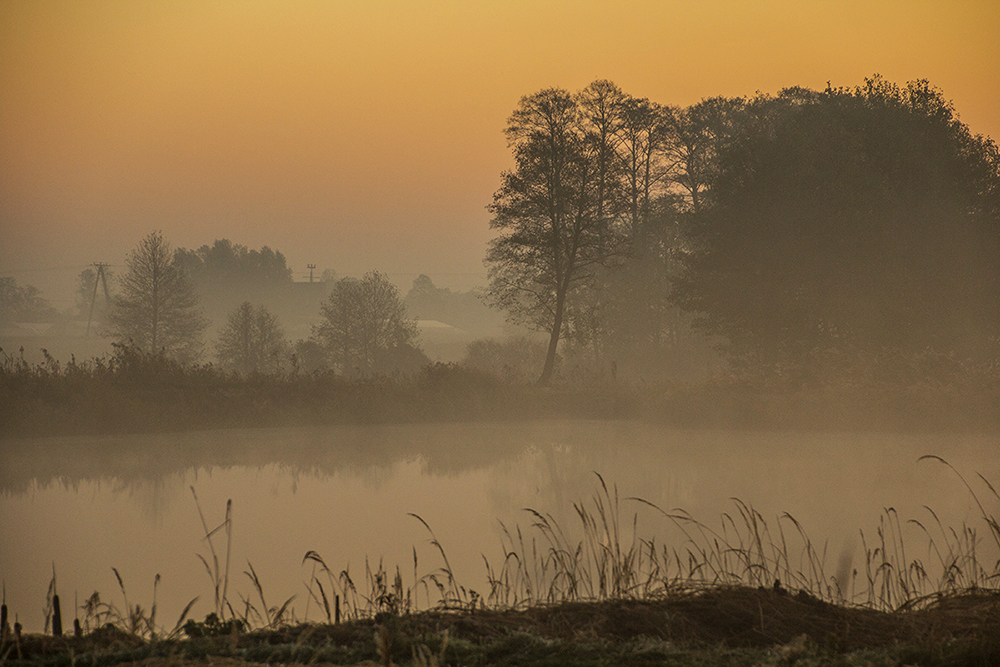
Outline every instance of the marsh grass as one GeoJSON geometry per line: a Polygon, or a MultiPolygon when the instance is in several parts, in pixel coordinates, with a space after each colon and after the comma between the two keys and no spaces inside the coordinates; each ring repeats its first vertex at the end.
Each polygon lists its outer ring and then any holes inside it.
{"type": "MultiPolygon", "coordinates": [[[[333,568],[317,551],[307,551],[300,565],[307,567],[305,612],[300,619],[292,606],[294,595],[279,605],[268,605],[264,585],[250,562],[244,573],[253,589],[234,607],[229,601],[233,511],[230,500],[222,523],[210,529],[193,488],[209,556],[198,555],[211,581],[215,610],[202,622],[185,620],[198,597],[190,601],[171,632],[157,626],[156,592],[159,576],[153,582],[153,602],[148,610],[131,603],[121,575],[113,568],[121,593],[123,607],[102,600],[96,592],[80,606],[87,633],[111,625],[132,636],[153,641],[177,637],[181,631],[193,638],[229,635],[231,643],[246,630],[283,631],[317,616],[326,624],[372,620],[388,633],[396,619],[423,611],[491,615],[600,602],[627,605],[690,599],[692,595],[720,591],[756,591],[810,604],[831,603],[839,608],[879,612],[905,612],[945,606],[969,593],[1000,593],[1000,527],[994,506],[1000,502],[996,488],[980,474],[975,485],[942,458],[928,454],[918,461],[943,466],[962,483],[978,513],[975,521],[955,527],[945,525],[930,507],[922,517],[905,519],[892,507],[884,508],[872,533],[860,532],[863,563],[831,562],[825,545],[817,546],[797,519],[788,513],[769,519],[747,502],[735,498],[713,527],[681,509],[664,509],[642,498],[624,497],[598,473],[593,497],[573,504],[572,522],[562,526],[552,515],[526,508],[527,524],[501,525],[501,555],[495,562],[484,556],[487,586],[483,594],[458,582],[443,544],[422,516],[410,515],[426,529],[438,566],[426,572],[414,546],[412,572],[367,559],[361,572],[333,568]]],[[[445,655],[414,648],[413,663],[433,664],[445,655]]],[[[761,598],[739,594],[731,598],[760,606],[761,598]]],[[[764,608],[760,608],[760,628],[764,628],[764,608]]],[[[391,633],[381,640],[391,643],[391,633]]]]}
{"type": "MultiPolygon", "coordinates": [[[[336,577],[317,552],[309,552],[303,562],[312,561],[326,578],[325,587],[314,569],[309,587],[311,598],[325,608],[330,622],[327,590],[337,590],[348,603],[348,618],[365,618],[385,612],[408,613],[420,599],[427,608],[454,610],[489,609],[524,609],[532,606],[594,601],[658,599],[714,587],[766,588],[836,604],[882,611],[895,611],[921,607],[948,596],[981,590],[996,590],[1000,581],[1000,524],[972,485],[945,460],[931,454],[918,460],[944,465],[959,478],[979,511],[978,522],[946,527],[932,509],[924,506],[926,516],[903,520],[894,507],[884,508],[873,532],[860,531],[863,561],[855,568],[848,557],[832,563],[826,544],[817,545],[794,515],[784,513],[770,520],[750,504],[734,497],[732,510],[722,513],[714,527],[678,508],[666,510],[642,498],[623,497],[597,473],[597,491],[587,502],[573,503],[574,524],[565,529],[552,515],[528,508],[528,525],[502,526],[502,557],[494,563],[484,556],[487,590],[484,595],[457,582],[444,548],[424,519],[414,515],[430,533],[431,543],[443,565],[419,577],[415,549],[412,585],[404,586],[399,567],[392,579],[380,563],[373,569],[366,565],[362,591],[345,568],[336,577]],[[659,516],[679,539],[664,539],[662,527],[647,538],[640,528],[640,509],[644,518],[659,516]]],[[[1000,493],[980,474],[979,479],[990,501],[1000,501],[1000,493]]]]}
{"type": "MultiPolygon", "coordinates": [[[[872,537],[861,531],[864,561],[860,569],[830,564],[826,546],[818,547],[795,517],[786,513],[769,522],[756,508],[740,499],[732,499],[734,510],[722,514],[715,528],[679,509],[665,510],[642,498],[620,498],[616,485],[611,487],[598,475],[599,488],[588,504],[574,504],[577,523],[572,541],[552,516],[527,508],[531,523],[528,529],[503,527],[503,558],[495,568],[486,562],[490,590],[485,604],[497,608],[518,608],[567,602],[657,598],[708,587],[731,586],[765,587],[804,594],[823,601],[885,611],[917,607],[944,596],[983,589],[995,590],[1000,582],[1000,525],[965,478],[941,457],[926,456],[919,459],[942,463],[958,476],[972,497],[985,527],[964,523],[959,527],[945,527],[931,508],[925,508],[930,520],[910,519],[904,522],[893,507],[884,509],[872,537]],[[682,540],[668,544],[640,536],[638,510],[623,516],[623,502],[650,509],[677,530],[682,540]],[[908,539],[926,538],[926,546],[915,556],[908,539]]],[[[981,475],[980,480],[993,499],[1000,501],[996,489],[981,475]]]]}
{"type": "MultiPolygon", "coordinates": [[[[416,586],[404,587],[401,569],[397,567],[393,576],[385,568],[382,559],[374,567],[369,559],[365,558],[363,588],[359,589],[351,575],[349,565],[336,574],[316,551],[309,551],[303,558],[303,563],[312,562],[312,570],[306,585],[308,596],[305,617],[309,617],[309,603],[314,602],[322,609],[328,624],[373,617],[383,614],[394,616],[415,611],[416,586]]],[[[418,581],[416,574],[418,562],[414,548],[414,581],[418,581]]]]}
{"type": "Polygon", "coordinates": [[[232,499],[227,500],[225,515],[224,521],[213,529],[209,529],[195,489],[192,484],[191,489],[202,525],[205,534],[203,539],[207,543],[212,560],[211,566],[202,554],[197,554],[212,582],[214,598],[214,612],[220,619],[224,619],[227,610],[232,618],[236,615],[228,600],[228,594],[230,559],[232,539],[232,499]],[[226,541],[224,567],[220,567],[219,557],[213,539],[221,531],[225,531],[226,541]]]}
{"type": "MultiPolygon", "coordinates": [[[[232,499],[227,500],[223,522],[210,530],[194,487],[190,486],[204,532],[203,540],[207,544],[211,561],[202,554],[197,554],[212,584],[214,603],[214,610],[202,625],[208,625],[192,632],[221,632],[220,628],[234,629],[255,627],[265,629],[273,629],[290,620],[290,606],[295,597],[291,596],[280,605],[271,606],[267,603],[263,586],[251,562],[247,560],[247,569],[244,573],[256,594],[256,598],[238,592],[241,614],[236,611],[229,599],[230,570],[232,550],[233,516],[232,499]],[[216,548],[215,539],[221,534],[225,536],[225,549],[220,560],[220,549],[216,548]]],[[[185,615],[197,599],[195,597],[185,610],[185,615]]]]}
{"type": "Polygon", "coordinates": [[[186,605],[174,627],[168,630],[157,625],[157,590],[160,580],[159,573],[154,577],[152,597],[152,602],[148,610],[137,604],[130,603],[125,583],[117,568],[111,568],[118,583],[123,603],[121,607],[110,601],[102,600],[99,593],[95,591],[81,604],[75,605],[76,614],[83,613],[82,623],[76,618],[74,624],[80,627],[80,634],[88,635],[104,628],[112,627],[125,633],[130,636],[154,642],[174,638],[178,636],[189,613],[197,598],[193,599],[186,605]]]}
{"type": "MultiPolygon", "coordinates": [[[[46,353],[44,363],[33,364],[0,348],[0,402],[9,408],[0,413],[0,437],[80,434],[141,433],[212,428],[322,424],[370,424],[504,418],[546,414],[550,411],[536,409],[543,394],[507,386],[495,379],[451,365],[439,364],[410,375],[374,376],[345,376],[328,371],[241,375],[230,374],[212,365],[183,365],[161,354],[153,354],[116,343],[112,354],[81,361],[74,358],[64,365],[46,353]]],[[[580,415],[593,408],[570,399],[566,405],[552,406],[554,411],[565,408],[580,415]]]]}
{"type": "Polygon", "coordinates": [[[731,373],[696,384],[679,384],[668,381],[633,384],[600,377],[567,376],[550,387],[542,388],[457,364],[432,364],[413,374],[352,377],[328,371],[235,375],[212,365],[183,365],[165,356],[115,343],[111,354],[62,363],[43,350],[44,362],[32,364],[19,354],[0,348],[0,403],[9,409],[0,412],[0,437],[163,432],[182,430],[333,424],[369,424],[489,420],[520,421],[526,419],[574,416],[584,418],[638,418],[685,427],[699,426],[747,429],[821,429],[890,430],[900,432],[965,431],[1000,432],[1000,386],[994,368],[957,367],[942,375],[932,369],[915,374],[939,378],[933,382],[911,382],[907,374],[894,378],[834,374],[819,384],[731,373]]]}
{"type": "MultiPolygon", "coordinates": [[[[203,541],[207,544],[211,561],[200,553],[196,554],[211,580],[214,598],[214,609],[201,624],[188,618],[199,597],[192,598],[185,606],[171,630],[157,624],[157,592],[161,577],[157,573],[154,578],[151,604],[148,609],[137,603],[130,602],[128,591],[122,576],[116,567],[111,568],[117,582],[122,600],[121,606],[102,598],[96,590],[80,605],[75,605],[75,613],[82,613],[81,634],[89,634],[111,627],[129,636],[153,642],[175,638],[183,632],[190,635],[194,633],[215,634],[254,627],[272,629],[284,622],[294,596],[278,607],[269,607],[266,603],[262,586],[250,562],[246,573],[260,599],[260,609],[247,597],[241,596],[243,614],[238,614],[228,599],[233,519],[232,501],[228,500],[223,521],[213,529],[209,528],[193,485],[191,490],[204,531],[203,541]],[[221,556],[214,540],[224,533],[225,546],[221,556]]],[[[55,570],[53,565],[53,577],[48,590],[46,608],[46,632],[53,613],[53,600],[55,596],[55,570]]]]}
{"type": "Polygon", "coordinates": [[[263,587],[251,563],[247,561],[248,571],[243,572],[251,582],[260,602],[259,609],[251,602],[249,596],[245,597],[241,596],[244,608],[244,613],[242,619],[249,627],[256,627],[266,629],[275,629],[285,622],[292,602],[296,596],[292,596],[279,606],[268,606],[265,597],[263,587]]]}

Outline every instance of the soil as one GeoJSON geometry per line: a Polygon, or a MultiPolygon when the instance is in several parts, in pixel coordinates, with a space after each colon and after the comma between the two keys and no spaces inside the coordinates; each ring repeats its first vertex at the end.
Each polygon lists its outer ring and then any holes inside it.
{"type": "Polygon", "coordinates": [[[22,636],[16,642],[8,635],[0,651],[0,663],[15,665],[109,665],[127,663],[158,667],[170,665],[211,665],[225,667],[248,664],[425,665],[794,665],[1000,665],[1000,591],[978,591],[926,600],[919,605],[889,613],[829,604],[803,593],[792,594],[782,589],[715,588],[675,594],[657,600],[620,600],[535,607],[523,610],[441,610],[401,616],[381,614],[374,618],[332,625],[311,623],[218,636],[148,641],[109,626],[81,637],[22,636]]]}

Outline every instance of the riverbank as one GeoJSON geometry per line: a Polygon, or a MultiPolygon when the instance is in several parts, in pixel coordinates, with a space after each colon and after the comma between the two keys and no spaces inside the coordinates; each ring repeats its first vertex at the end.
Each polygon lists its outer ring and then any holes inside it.
{"type": "Polygon", "coordinates": [[[191,636],[206,628],[205,623],[188,623],[189,632],[171,639],[144,640],[110,625],[78,638],[24,635],[17,642],[9,637],[1,650],[6,665],[216,664],[459,665],[704,665],[853,665],[857,664],[916,665],[983,665],[1000,663],[1000,593],[975,591],[929,599],[899,611],[887,612],[830,604],[805,593],[776,588],[719,587],[671,594],[660,599],[570,603],[517,610],[442,610],[333,624],[304,623],[248,632],[206,632],[207,636],[191,636]]]}
{"type": "Polygon", "coordinates": [[[553,418],[644,419],[677,427],[825,431],[943,432],[1000,433],[1000,379],[989,376],[955,376],[949,383],[891,382],[805,384],[723,376],[697,385],[671,384],[626,385],[605,379],[557,383],[550,387],[516,384],[454,364],[434,364],[411,376],[346,377],[329,373],[294,373],[243,377],[222,372],[211,366],[183,366],[157,355],[147,355],[125,348],[112,357],[62,365],[54,358],[35,366],[8,357],[0,367],[0,437],[155,433],[228,428],[484,421],[503,422],[553,418]]]}

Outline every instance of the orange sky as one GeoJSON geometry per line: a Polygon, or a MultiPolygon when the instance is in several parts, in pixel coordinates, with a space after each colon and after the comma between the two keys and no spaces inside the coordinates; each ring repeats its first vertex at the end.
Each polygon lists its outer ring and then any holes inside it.
{"type": "Polygon", "coordinates": [[[501,129],[520,96],[553,85],[577,91],[596,78],[609,78],[631,94],[682,106],[709,96],[775,92],[785,86],[855,85],[877,71],[896,83],[924,77],[942,89],[974,131],[1000,139],[1000,1],[717,0],[611,1],[401,1],[313,2],[269,1],[191,2],[5,0],[0,5],[0,273],[37,286],[59,307],[70,306],[74,277],[93,261],[122,265],[125,254],[147,232],[159,228],[175,246],[196,247],[222,237],[254,247],[265,245],[283,251],[300,280],[309,262],[352,276],[377,267],[407,288],[417,272],[429,273],[439,285],[464,289],[483,282],[482,256],[489,234],[486,207],[510,158],[501,129]]]}

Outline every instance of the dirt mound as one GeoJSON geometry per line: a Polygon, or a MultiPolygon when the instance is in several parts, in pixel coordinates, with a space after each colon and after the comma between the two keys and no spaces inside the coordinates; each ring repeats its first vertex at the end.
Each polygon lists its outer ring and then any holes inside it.
{"type": "Polygon", "coordinates": [[[621,600],[534,607],[522,610],[433,611],[403,616],[385,616],[335,625],[303,624],[246,633],[144,643],[120,630],[103,629],[81,638],[22,637],[16,645],[8,639],[1,653],[8,664],[107,664],[137,662],[152,665],[169,658],[173,664],[309,663],[357,664],[367,662],[406,664],[435,657],[442,664],[548,664],[558,656],[558,664],[583,665],[608,663],[659,664],[665,660],[685,664],[701,661],[710,653],[712,663],[728,664],[752,657],[786,663],[801,655],[837,656],[875,651],[891,660],[930,664],[1000,664],[1000,606],[1000,592],[976,592],[935,599],[891,613],[834,605],[800,592],[793,594],[783,589],[715,588],[674,594],[657,600],[621,600]]]}

